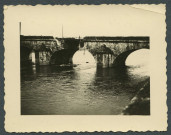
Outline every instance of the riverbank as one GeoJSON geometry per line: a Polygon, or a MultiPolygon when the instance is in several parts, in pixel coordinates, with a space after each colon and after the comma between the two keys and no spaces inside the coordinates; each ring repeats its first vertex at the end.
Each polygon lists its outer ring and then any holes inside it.
{"type": "Polygon", "coordinates": [[[149,79],[145,81],[144,84],[140,89],[134,98],[131,100],[129,105],[127,106],[126,107],[123,112],[123,115],[150,115],[150,79],[149,79]]]}

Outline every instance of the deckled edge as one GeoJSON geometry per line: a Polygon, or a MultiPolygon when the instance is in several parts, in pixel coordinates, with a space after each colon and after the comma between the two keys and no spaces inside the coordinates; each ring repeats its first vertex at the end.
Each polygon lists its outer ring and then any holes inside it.
{"type": "Polygon", "coordinates": [[[4,55],[3,53],[4,57],[4,61],[3,59],[4,67],[4,100],[3,98],[4,102],[4,129],[7,133],[5,126],[6,116],[6,106],[5,102],[6,98],[5,87],[5,77],[6,79],[5,75],[6,77],[5,68],[6,61],[5,58],[5,48],[6,50],[5,45],[5,11],[4,7],[7,5],[4,5],[3,7],[3,17],[4,15],[3,22],[3,41],[4,55]]]}
{"type": "Polygon", "coordinates": [[[168,65],[167,62],[168,64],[167,59],[168,55],[167,54],[167,47],[168,49],[167,40],[167,36],[168,38],[167,33],[167,25],[168,27],[167,22],[167,16],[166,12],[167,14],[166,4],[164,4],[165,6],[165,42],[166,46],[165,50],[166,48],[165,62],[166,66],[165,69],[166,83],[166,113],[167,117],[166,115],[167,119],[167,127],[166,128],[168,132],[168,119],[169,121],[168,117],[169,113],[168,106],[168,93],[169,95],[168,90],[168,84],[167,86],[168,82],[168,77],[167,76],[168,70],[167,69],[168,65]]]}

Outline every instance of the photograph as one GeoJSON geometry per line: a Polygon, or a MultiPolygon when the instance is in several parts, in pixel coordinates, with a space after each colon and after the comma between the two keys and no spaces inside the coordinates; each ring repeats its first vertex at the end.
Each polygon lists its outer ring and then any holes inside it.
{"type": "MultiPolygon", "coordinates": [[[[18,23],[20,31],[20,64],[21,86],[21,115],[150,115],[150,76],[149,74],[150,36],[122,36],[106,35],[103,31],[95,36],[93,31],[98,31],[99,29],[100,20],[90,19],[94,22],[87,25],[94,25],[89,31],[85,31],[87,22],[83,22],[79,24],[75,21],[71,22],[65,21],[66,17],[62,14],[58,19],[54,19],[54,25],[43,23],[40,19],[37,24],[20,22],[18,23]],[[82,29],[76,29],[80,24],[82,29]],[[27,25],[32,28],[27,29],[27,25]],[[59,24],[59,18],[62,18],[59,24]],[[53,29],[53,37],[51,33],[53,29]],[[98,23],[97,27],[94,24],[98,23]]],[[[82,16],[76,15],[71,16],[77,17],[83,21],[82,16]]],[[[111,27],[106,25],[103,29],[111,27]]]]}
{"type": "Polygon", "coordinates": [[[42,5],[30,6],[26,5],[8,6],[4,6],[4,24],[5,70],[4,74],[5,78],[5,129],[9,132],[77,132],[112,131],[116,132],[139,131],[165,131],[167,128],[167,99],[166,52],[167,45],[165,40],[166,34],[166,25],[165,4],[151,5],[146,4],[122,5],[109,4],[111,5],[42,5]]]}

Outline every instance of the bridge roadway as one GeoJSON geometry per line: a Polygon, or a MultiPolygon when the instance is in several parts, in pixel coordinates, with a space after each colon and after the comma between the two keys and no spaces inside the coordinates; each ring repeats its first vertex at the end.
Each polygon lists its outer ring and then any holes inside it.
{"type": "Polygon", "coordinates": [[[57,65],[66,64],[72,63],[72,58],[75,52],[79,49],[83,48],[89,50],[89,51],[94,57],[98,66],[106,67],[121,66],[125,66],[125,61],[129,54],[137,50],[142,49],[144,48],[149,49],[149,37],[85,37],[81,39],[71,38],[55,38],[51,36],[25,36],[21,35],[20,40],[20,53],[21,63],[27,62],[29,61],[33,63],[34,64],[44,65],[55,64],[57,65]]]}

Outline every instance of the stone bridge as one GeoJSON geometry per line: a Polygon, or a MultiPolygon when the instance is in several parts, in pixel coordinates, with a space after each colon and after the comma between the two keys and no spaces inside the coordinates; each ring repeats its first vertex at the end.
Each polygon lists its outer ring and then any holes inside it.
{"type": "Polygon", "coordinates": [[[104,67],[121,66],[125,66],[125,62],[128,55],[137,50],[142,49],[144,48],[149,49],[149,37],[85,37],[83,43],[84,41],[84,47],[90,51],[94,56],[98,65],[102,65],[104,67]]]}
{"type": "Polygon", "coordinates": [[[94,57],[98,66],[106,67],[119,66],[125,66],[125,62],[128,55],[134,51],[144,48],[149,49],[149,37],[85,37],[81,39],[71,38],[56,38],[49,36],[21,36],[20,41],[20,46],[21,50],[20,52],[21,62],[31,62],[35,64],[44,65],[55,64],[59,65],[72,63],[72,58],[75,52],[79,49],[85,49],[90,51],[94,57]]]}
{"type": "Polygon", "coordinates": [[[58,65],[63,64],[67,64],[71,61],[70,59],[77,50],[78,50],[79,46],[79,39],[71,38],[55,38],[51,36],[22,36],[21,34],[20,43],[20,55],[21,63],[31,62],[35,64],[41,65],[58,64],[58,65]]]}

